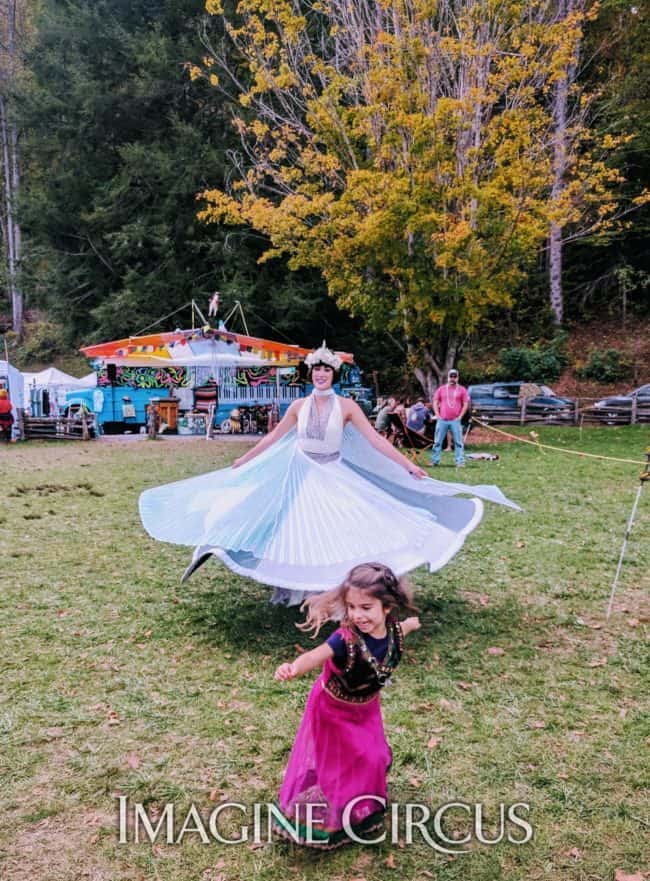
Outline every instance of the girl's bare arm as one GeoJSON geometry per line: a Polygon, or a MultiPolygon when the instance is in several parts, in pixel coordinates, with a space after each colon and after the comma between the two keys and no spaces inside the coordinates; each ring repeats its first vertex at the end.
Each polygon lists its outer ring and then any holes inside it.
{"type": "Polygon", "coordinates": [[[296,660],[291,663],[285,663],[280,665],[275,671],[274,678],[279,681],[289,680],[295,678],[323,665],[327,659],[332,658],[334,653],[332,649],[326,642],[316,648],[299,656],[296,660]]]}

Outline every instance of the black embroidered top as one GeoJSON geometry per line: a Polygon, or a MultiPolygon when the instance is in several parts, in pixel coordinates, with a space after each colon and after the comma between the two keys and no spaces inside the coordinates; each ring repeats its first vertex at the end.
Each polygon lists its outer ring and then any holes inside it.
{"type": "Polygon", "coordinates": [[[390,617],[387,621],[387,647],[383,659],[379,660],[371,653],[361,633],[355,628],[350,629],[343,627],[338,631],[345,641],[346,653],[345,665],[340,669],[334,663],[330,664],[330,673],[325,682],[324,688],[336,698],[355,703],[363,703],[372,699],[389,680],[392,672],[400,661],[404,645],[403,633],[399,622],[390,617]]]}

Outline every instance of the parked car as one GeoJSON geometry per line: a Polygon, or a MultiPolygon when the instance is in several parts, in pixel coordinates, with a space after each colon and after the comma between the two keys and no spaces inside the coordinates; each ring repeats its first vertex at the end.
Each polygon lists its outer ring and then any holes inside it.
{"type": "Polygon", "coordinates": [[[371,388],[363,386],[347,386],[341,384],[338,389],[340,396],[351,398],[356,401],[364,412],[368,418],[371,416],[373,411],[373,393],[371,388]]]}
{"type": "MultiPolygon", "coordinates": [[[[646,384],[626,394],[616,395],[604,398],[594,403],[592,409],[598,417],[606,421],[615,421],[626,415],[626,411],[631,411],[633,402],[635,399],[638,408],[650,410],[650,384],[646,384]]],[[[641,414],[639,421],[648,421],[648,414],[641,414]]]]}
{"type": "Polygon", "coordinates": [[[526,397],[526,411],[531,414],[535,414],[551,416],[568,416],[573,412],[574,404],[570,399],[557,396],[550,387],[540,383],[530,383],[522,381],[514,381],[475,385],[468,386],[472,409],[475,413],[482,410],[515,410],[519,409],[520,393],[522,385],[536,385],[540,394],[526,397]]]}

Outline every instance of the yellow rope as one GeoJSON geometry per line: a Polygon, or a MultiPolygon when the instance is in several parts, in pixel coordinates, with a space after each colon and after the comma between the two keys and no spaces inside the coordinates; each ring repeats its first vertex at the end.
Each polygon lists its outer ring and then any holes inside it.
{"type": "Polygon", "coordinates": [[[585,457],[608,461],[639,465],[646,465],[646,463],[639,461],[588,453],[546,444],[542,444],[538,441],[530,440],[517,436],[496,428],[481,421],[475,417],[472,417],[472,421],[482,427],[510,438],[517,441],[529,444],[541,449],[547,449],[585,457]]]}

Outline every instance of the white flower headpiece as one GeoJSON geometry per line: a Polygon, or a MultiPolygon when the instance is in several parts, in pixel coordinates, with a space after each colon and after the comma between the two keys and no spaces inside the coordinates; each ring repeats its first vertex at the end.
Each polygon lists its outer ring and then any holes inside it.
{"type": "Polygon", "coordinates": [[[326,346],[326,342],[324,339],[321,347],[311,352],[305,359],[305,363],[307,367],[312,368],[320,363],[330,367],[336,371],[340,370],[343,360],[326,346]]]}

